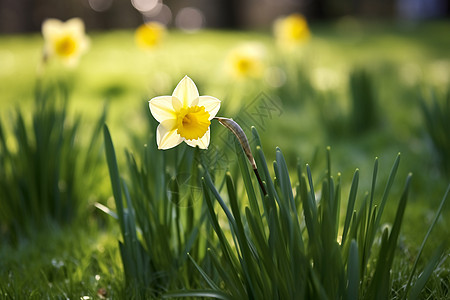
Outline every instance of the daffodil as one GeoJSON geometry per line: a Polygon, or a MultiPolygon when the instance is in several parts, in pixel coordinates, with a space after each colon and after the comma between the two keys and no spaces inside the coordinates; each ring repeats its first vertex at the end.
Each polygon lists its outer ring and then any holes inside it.
{"type": "Polygon", "coordinates": [[[307,41],[310,37],[310,31],[306,19],[300,14],[293,14],[286,17],[278,19],[274,22],[274,31],[275,37],[279,46],[288,50],[291,50],[297,46],[301,45],[307,41]]]}
{"type": "Polygon", "coordinates": [[[85,33],[85,27],[83,21],[79,18],[73,18],[65,22],[55,19],[48,19],[43,22],[42,27],[42,33],[45,41],[44,48],[44,53],[46,57],[56,57],[68,65],[72,66],[76,64],[82,54],[86,52],[89,46],[89,40],[85,33]]]}
{"type": "Polygon", "coordinates": [[[135,39],[138,46],[143,49],[149,49],[153,48],[159,44],[160,44],[163,37],[166,31],[165,26],[157,22],[149,22],[139,26],[136,30],[135,35],[135,39]]]}
{"type": "Polygon", "coordinates": [[[227,60],[227,66],[230,74],[236,78],[259,78],[263,76],[264,72],[264,62],[265,50],[263,46],[259,44],[252,43],[248,43],[239,46],[233,49],[229,54],[227,60]]]}
{"type": "Polygon", "coordinates": [[[168,149],[176,146],[184,141],[190,146],[205,149],[209,146],[210,140],[210,125],[211,121],[216,115],[220,107],[220,100],[210,96],[200,96],[195,84],[189,77],[185,76],[178,84],[173,92],[172,96],[161,96],[153,98],[149,102],[150,111],[155,119],[160,123],[157,129],[156,137],[157,143],[159,149],[168,149]]]}

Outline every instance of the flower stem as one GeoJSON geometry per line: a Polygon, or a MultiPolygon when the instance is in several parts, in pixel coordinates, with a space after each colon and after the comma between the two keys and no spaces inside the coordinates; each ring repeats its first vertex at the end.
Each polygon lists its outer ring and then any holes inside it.
{"type": "Polygon", "coordinates": [[[218,120],[222,125],[228,129],[235,135],[242,147],[250,163],[257,178],[259,184],[265,197],[267,194],[267,192],[261,178],[257,169],[256,163],[252,154],[248,140],[242,128],[231,118],[215,117],[214,119],[218,120]]]}

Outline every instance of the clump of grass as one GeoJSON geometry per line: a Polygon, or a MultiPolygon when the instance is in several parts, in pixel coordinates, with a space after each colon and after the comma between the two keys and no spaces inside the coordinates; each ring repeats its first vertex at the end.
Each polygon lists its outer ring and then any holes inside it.
{"type": "Polygon", "coordinates": [[[433,92],[429,94],[429,97],[422,95],[420,101],[422,112],[427,130],[434,149],[436,153],[436,162],[441,168],[448,178],[450,175],[450,98],[450,87],[449,87],[446,94],[441,99],[433,92]],[[429,102],[426,98],[431,98],[429,102]]]}
{"type": "Polygon", "coordinates": [[[89,196],[98,179],[98,169],[102,158],[100,154],[101,142],[99,135],[106,116],[106,111],[101,116],[95,128],[89,133],[82,132],[82,120],[79,116],[71,120],[68,114],[68,104],[69,94],[66,85],[62,84],[51,85],[47,87],[38,82],[35,94],[34,105],[31,110],[31,124],[28,120],[30,116],[18,108],[12,118],[12,127],[11,131],[0,121],[0,217],[1,237],[12,242],[16,242],[22,237],[26,237],[51,225],[57,225],[66,224],[78,218],[86,208],[89,196]],[[81,144],[81,135],[89,137],[87,146],[81,144]]]}
{"type": "Polygon", "coordinates": [[[78,226],[68,226],[56,228],[52,230],[37,233],[32,237],[23,242],[18,246],[1,244],[0,253],[0,299],[87,299],[103,299],[100,295],[112,299],[124,299],[126,295],[122,285],[123,279],[123,271],[120,267],[120,256],[115,246],[116,241],[109,236],[110,232],[101,232],[93,223],[89,223],[89,228],[78,226]]]}
{"type": "Polygon", "coordinates": [[[97,207],[118,218],[123,239],[119,244],[125,277],[127,290],[137,297],[158,297],[168,289],[197,287],[200,277],[193,265],[188,263],[188,251],[193,259],[202,262],[206,252],[208,233],[202,229],[206,214],[206,208],[201,201],[200,180],[196,173],[197,150],[190,147],[178,148],[167,151],[159,151],[153,142],[146,146],[142,154],[138,156],[126,151],[127,172],[119,172],[114,148],[108,128],[104,126],[104,134],[106,155],[117,214],[101,205],[97,207]],[[123,179],[121,174],[126,174],[127,180],[123,179]]]}
{"type": "MultiPolygon", "coordinates": [[[[273,164],[275,177],[270,174],[257,132],[252,130],[256,144],[256,162],[264,182],[265,195],[262,189],[255,188],[245,157],[240,147],[236,148],[246,196],[242,200],[230,172],[225,175],[226,197],[221,194],[206,171],[203,181],[203,191],[209,214],[209,219],[218,239],[218,246],[207,251],[214,267],[212,274],[197,266],[204,279],[204,289],[171,291],[164,297],[211,297],[221,299],[359,299],[388,299],[391,294],[391,273],[402,222],[405,212],[412,176],[408,174],[403,192],[399,200],[395,217],[390,228],[382,228],[380,222],[399,166],[400,156],[396,158],[381,197],[375,194],[377,184],[378,160],[375,160],[371,191],[358,198],[359,170],[355,171],[350,190],[345,214],[341,214],[344,208],[341,204],[341,178],[332,176],[329,150],[327,157],[327,172],[320,191],[313,181],[310,167],[306,165],[306,172],[300,165],[298,169],[298,184],[292,185],[286,163],[280,149],[276,150],[276,160],[273,164]],[[216,200],[229,225],[231,239],[215,209],[216,200]]],[[[430,260],[419,278],[412,285],[412,278],[418,265],[414,265],[402,296],[417,299],[443,253],[443,248],[439,248],[430,260]]],[[[445,195],[435,219],[439,216],[447,195],[445,195]]],[[[428,233],[421,248],[428,238],[428,233]]],[[[429,230],[434,227],[434,221],[429,230]]]]}

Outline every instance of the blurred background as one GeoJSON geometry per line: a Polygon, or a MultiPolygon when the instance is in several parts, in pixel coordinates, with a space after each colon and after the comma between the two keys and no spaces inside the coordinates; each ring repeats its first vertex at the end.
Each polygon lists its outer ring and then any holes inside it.
{"type": "Polygon", "coordinates": [[[146,21],[158,21],[170,27],[176,27],[184,29],[214,28],[235,29],[252,29],[267,28],[276,17],[296,11],[300,12],[306,16],[308,20],[331,20],[346,16],[362,18],[384,19],[406,21],[447,18],[450,14],[450,0],[63,0],[0,0],[0,33],[16,33],[40,31],[43,20],[50,17],[64,20],[74,17],[81,17],[85,22],[88,30],[102,30],[124,28],[133,28],[146,21]]]}

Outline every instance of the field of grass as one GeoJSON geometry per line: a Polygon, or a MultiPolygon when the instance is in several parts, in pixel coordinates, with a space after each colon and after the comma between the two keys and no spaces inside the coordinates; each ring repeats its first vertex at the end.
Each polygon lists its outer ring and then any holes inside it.
{"type": "MultiPolygon", "coordinates": [[[[158,95],[170,95],[178,82],[186,75],[193,79],[202,95],[211,95],[223,101],[218,115],[236,119],[250,138],[252,125],[257,127],[269,166],[276,158],[276,146],[281,149],[293,182],[297,181],[297,165],[310,164],[313,179],[318,182],[326,178],[327,161],[326,147],[330,145],[332,175],[340,173],[343,203],[347,200],[355,170],[359,170],[360,181],[355,207],[360,208],[366,191],[370,191],[375,156],[379,158],[378,184],[374,193],[381,196],[397,153],[401,153],[400,165],[381,223],[391,227],[407,175],[412,172],[411,186],[393,268],[391,297],[395,299],[411,269],[421,244],[450,182],[449,148],[437,146],[432,134],[438,131],[445,145],[449,145],[450,45],[448,22],[416,24],[359,23],[354,20],[344,20],[336,23],[312,25],[312,39],[297,53],[285,53],[276,48],[270,31],[251,32],[203,31],[191,34],[170,30],[162,44],[151,52],[144,52],[135,45],[132,31],[89,32],[91,47],[75,69],[68,70],[52,62],[44,67],[40,61],[43,41],[39,34],[0,37],[0,119],[11,147],[17,147],[12,132],[17,107],[23,114],[26,123],[30,124],[37,84],[64,82],[68,90],[68,122],[75,123],[77,113],[81,116],[78,139],[86,146],[105,105],[108,111],[106,122],[114,142],[119,168],[126,169],[125,149],[135,154],[139,164],[145,145],[155,145],[154,122],[148,108],[148,100],[158,95]],[[233,48],[247,42],[259,43],[265,50],[265,69],[260,78],[236,79],[228,74],[227,55],[233,48]],[[433,94],[441,108],[443,127],[429,131],[421,102],[431,108],[433,94]]],[[[118,222],[95,207],[98,202],[116,211],[103,146],[99,146],[102,155],[95,169],[95,182],[83,191],[84,203],[74,221],[64,225],[52,224],[43,230],[32,231],[31,236],[21,236],[13,244],[6,238],[8,228],[0,228],[0,297],[15,299],[25,298],[116,299],[139,297],[125,287],[125,278],[118,243],[122,238],[118,222]]],[[[422,295],[434,299],[446,299],[450,294],[449,226],[450,208],[447,203],[424,249],[419,269],[423,268],[435,250],[443,241],[445,249],[437,267],[422,295]]],[[[205,156],[219,158],[215,165],[217,169],[227,169],[235,176],[239,161],[233,150],[226,145],[231,139],[217,121],[211,123],[212,142],[205,156]]],[[[235,179],[240,195],[244,189],[241,180],[235,179]]],[[[123,172],[125,180],[131,181],[134,175],[123,172]]]]}

